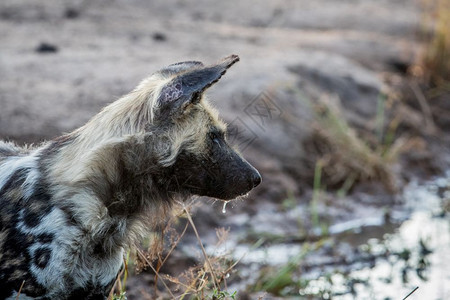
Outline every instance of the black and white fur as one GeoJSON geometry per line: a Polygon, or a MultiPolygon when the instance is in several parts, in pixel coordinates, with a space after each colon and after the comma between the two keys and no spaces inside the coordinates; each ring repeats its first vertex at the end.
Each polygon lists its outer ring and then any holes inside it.
{"type": "Polygon", "coordinates": [[[192,195],[204,195],[228,200],[247,193],[262,181],[259,173],[234,150],[228,144],[225,137],[226,125],[220,121],[216,112],[203,97],[203,91],[219,80],[228,68],[239,60],[234,54],[211,66],[205,66],[199,62],[185,62],[172,65],[154,74],[142,82],[135,90],[105,108],[84,126],[34,149],[20,148],[11,143],[0,142],[0,299],[15,299],[21,286],[20,299],[106,299],[122,265],[124,250],[163,223],[176,199],[182,200],[192,195]]]}

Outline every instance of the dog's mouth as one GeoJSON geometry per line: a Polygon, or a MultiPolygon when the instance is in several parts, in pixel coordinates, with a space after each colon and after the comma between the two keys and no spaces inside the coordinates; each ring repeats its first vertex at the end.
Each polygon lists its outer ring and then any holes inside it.
{"type": "Polygon", "coordinates": [[[255,168],[242,158],[230,150],[232,155],[224,155],[227,159],[222,159],[221,163],[217,163],[217,158],[204,162],[198,160],[195,156],[184,154],[180,155],[175,165],[169,170],[171,177],[169,189],[175,192],[176,191],[186,194],[205,196],[227,201],[240,197],[243,197],[260,184],[262,180],[260,173],[255,168]]]}
{"type": "Polygon", "coordinates": [[[215,187],[221,186],[221,189],[217,189],[211,188],[212,192],[216,191],[219,192],[212,197],[214,197],[226,201],[232,200],[238,198],[245,198],[250,192],[252,190],[260,184],[262,180],[260,173],[253,167],[249,165],[250,168],[233,177],[229,177],[224,180],[227,183],[221,185],[219,182],[215,187]]]}
{"type": "Polygon", "coordinates": [[[236,181],[232,181],[225,185],[219,183],[213,184],[208,184],[206,189],[202,191],[199,190],[201,196],[207,196],[215,198],[224,201],[230,201],[236,199],[243,198],[247,197],[252,190],[261,183],[261,176],[257,173],[258,178],[253,178],[245,180],[236,181]]]}
{"type": "Polygon", "coordinates": [[[216,184],[208,184],[203,187],[191,185],[187,185],[183,187],[190,193],[194,195],[211,197],[225,202],[228,202],[235,199],[243,199],[247,197],[251,190],[257,185],[243,184],[240,186],[232,184],[233,185],[225,185],[227,186],[216,184]]]}

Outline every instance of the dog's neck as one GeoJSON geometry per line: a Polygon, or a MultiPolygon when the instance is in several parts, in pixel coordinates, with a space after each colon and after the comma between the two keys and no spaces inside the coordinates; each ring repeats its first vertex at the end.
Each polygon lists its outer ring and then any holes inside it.
{"type": "MultiPolygon", "coordinates": [[[[145,136],[140,140],[134,137],[127,140],[108,143],[91,154],[89,163],[79,167],[79,173],[70,181],[55,178],[51,171],[52,156],[44,160],[43,167],[53,190],[55,204],[70,214],[70,218],[75,221],[90,237],[94,247],[98,249],[97,243],[101,243],[104,253],[110,252],[119,246],[126,247],[140,239],[145,234],[163,224],[169,215],[173,195],[165,194],[156,180],[161,169],[153,165],[152,159],[148,157],[143,148],[147,148],[145,136]],[[126,163],[126,155],[144,155],[140,158],[134,157],[142,163],[138,168],[126,163]]],[[[61,146],[67,151],[71,149],[70,141],[66,141],[66,145],[61,146]]],[[[58,158],[57,150],[52,158],[58,158]]]]}
{"type": "Polygon", "coordinates": [[[161,184],[157,182],[161,167],[156,164],[161,157],[152,157],[152,153],[164,153],[161,149],[161,138],[155,139],[155,135],[145,132],[145,127],[151,122],[150,110],[148,106],[148,96],[137,89],[107,107],[100,113],[92,118],[87,124],[71,133],[54,140],[42,149],[42,166],[49,182],[53,187],[55,198],[59,205],[71,208],[70,212],[83,228],[91,234],[94,240],[104,241],[104,250],[131,243],[153,228],[164,222],[168,214],[173,196],[160,188],[161,184]],[[152,219],[148,218],[151,210],[152,219]]]}

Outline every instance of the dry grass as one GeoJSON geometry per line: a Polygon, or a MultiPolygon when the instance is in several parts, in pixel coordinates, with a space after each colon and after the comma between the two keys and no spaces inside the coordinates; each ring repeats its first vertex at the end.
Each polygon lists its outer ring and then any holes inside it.
{"type": "Polygon", "coordinates": [[[372,133],[368,133],[362,138],[354,128],[350,127],[334,103],[339,103],[328,96],[320,99],[313,106],[316,116],[313,126],[315,130],[313,137],[314,148],[310,152],[315,154],[311,158],[315,163],[319,162],[321,166],[323,182],[329,186],[344,187],[348,190],[355,182],[371,180],[382,182],[387,189],[393,192],[397,190],[395,175],[392,167],[401,153],[414,146],[415,141],[405,137],[395,137],[395,131],[398,125],[395,121],[389,122],[386,134],[380,135],[378,129],[372,133]],[[376,135],[387,137],[382,139],[376,135]]]}
{"type": "Polygon", "coordinates": [[[425,35],[425,46],[421,64],[422,70],[420,70],[419,75],[422,75],[429,84],[433,86],[448,86],[450,81],[450,0],[423,0],[423,8],[424,12],[423,21],[424,28],[431,28],[431,34],[425,35]]]}
{"type": "MultiPolygon", "coordinates": [[[[397,129],[405,119],[400,110],[396,111],[393,107],[388,107],[383,97],[391,98],[388,92],[386,96],[381,94],[376,119],[376,128],[370,133],[367,129],[357,130],[348,124],[345,117],[341,115],[341,108],[335,104],[341,102],[328,95],[309,103],[315,113],[313,125],[314,133],[306,146],[310,156],[307,162],[312,171],[319,162],[321,167],[322,181],[327,187],[348,190],[358,182],[371,180],[381,182],[390,191],[394,192],[398,189],[396,181],[398,177],[394,168],[400,154],[415,148],[423,148],[423,139],[399,135],[397,129]],[[391,120],[386,119],[389,114],[391,120]],[[385,115],[389,108],[389,113],[385,115]]],[[[410,81],[410,87],[418,102],[423,118],[424,126],[418,125],[424,134],[431,135],[436,133],[435,115],[436,109],[432,110],[434,103],[430,102],[430,92],[440,95],[450,92],[450,0],[422,0],[424,13],[422,23],[424,35],[424,50],[421,56],[419,64],[411,68],[412,73],[423,81],[428,88],[414,81],[410,81]]]]}
{"type": "MultiPolygon", "coordinates": [[[[153,287],[149,287],[149,292],[154,293],[148,295],[150,300],[156,297],[158,299],[209,299],[213,300],[226,299],[235,299],[237,292],[231,293],[227,291],[227,281],[234,268],[238,262],[231,260],[227,254],[223,254],[219,256],[214,256],[208,255],[204,247],[199,233],[193,220],[190,212],[193,207],[192,201],[191,204],[179,203],[178,211],[168,223],[161,233],[152,236],[146,250],[137,249],[134,257],[134,261],[137,273],[148,268],[155,274],[155,283],[153,287]],[[162,274],[161,270],[183,238],[186,232],[190,226],[195,233],[203,258],[203,262],[195,266],[189,268],[176,276],[171,276],[167,274],[162,274]],[[186,219],[186,224],[181,232],[178,233],[172,226],[175,222],[179,222],[186,219]],[[163,240],[166,240],[165,251],[163,245],[163,240]]],[[[109,298],[113,300],[126,300],[125,284],[128,272],[127,266],[119,275],[114,288],[109,298]]],[[[218,239],[216,246],[220,246],[227,238],[228,234],[227,230],[222,228],[215,231],[218,239]]]]}

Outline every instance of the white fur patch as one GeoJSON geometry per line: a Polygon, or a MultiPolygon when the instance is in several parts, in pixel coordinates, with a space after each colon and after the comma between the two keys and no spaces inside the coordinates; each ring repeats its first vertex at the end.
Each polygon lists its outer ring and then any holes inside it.
{"type": "Polygon", "coordinates": [[[28,169],[33,170],[31,169],[37,170],[37,157],[33,155],[29,156],[19,157],[16,156],[7,158],[7,159],[0,163],[0,190],[4,186],[11,176],[19,169],[28,169]]]}

